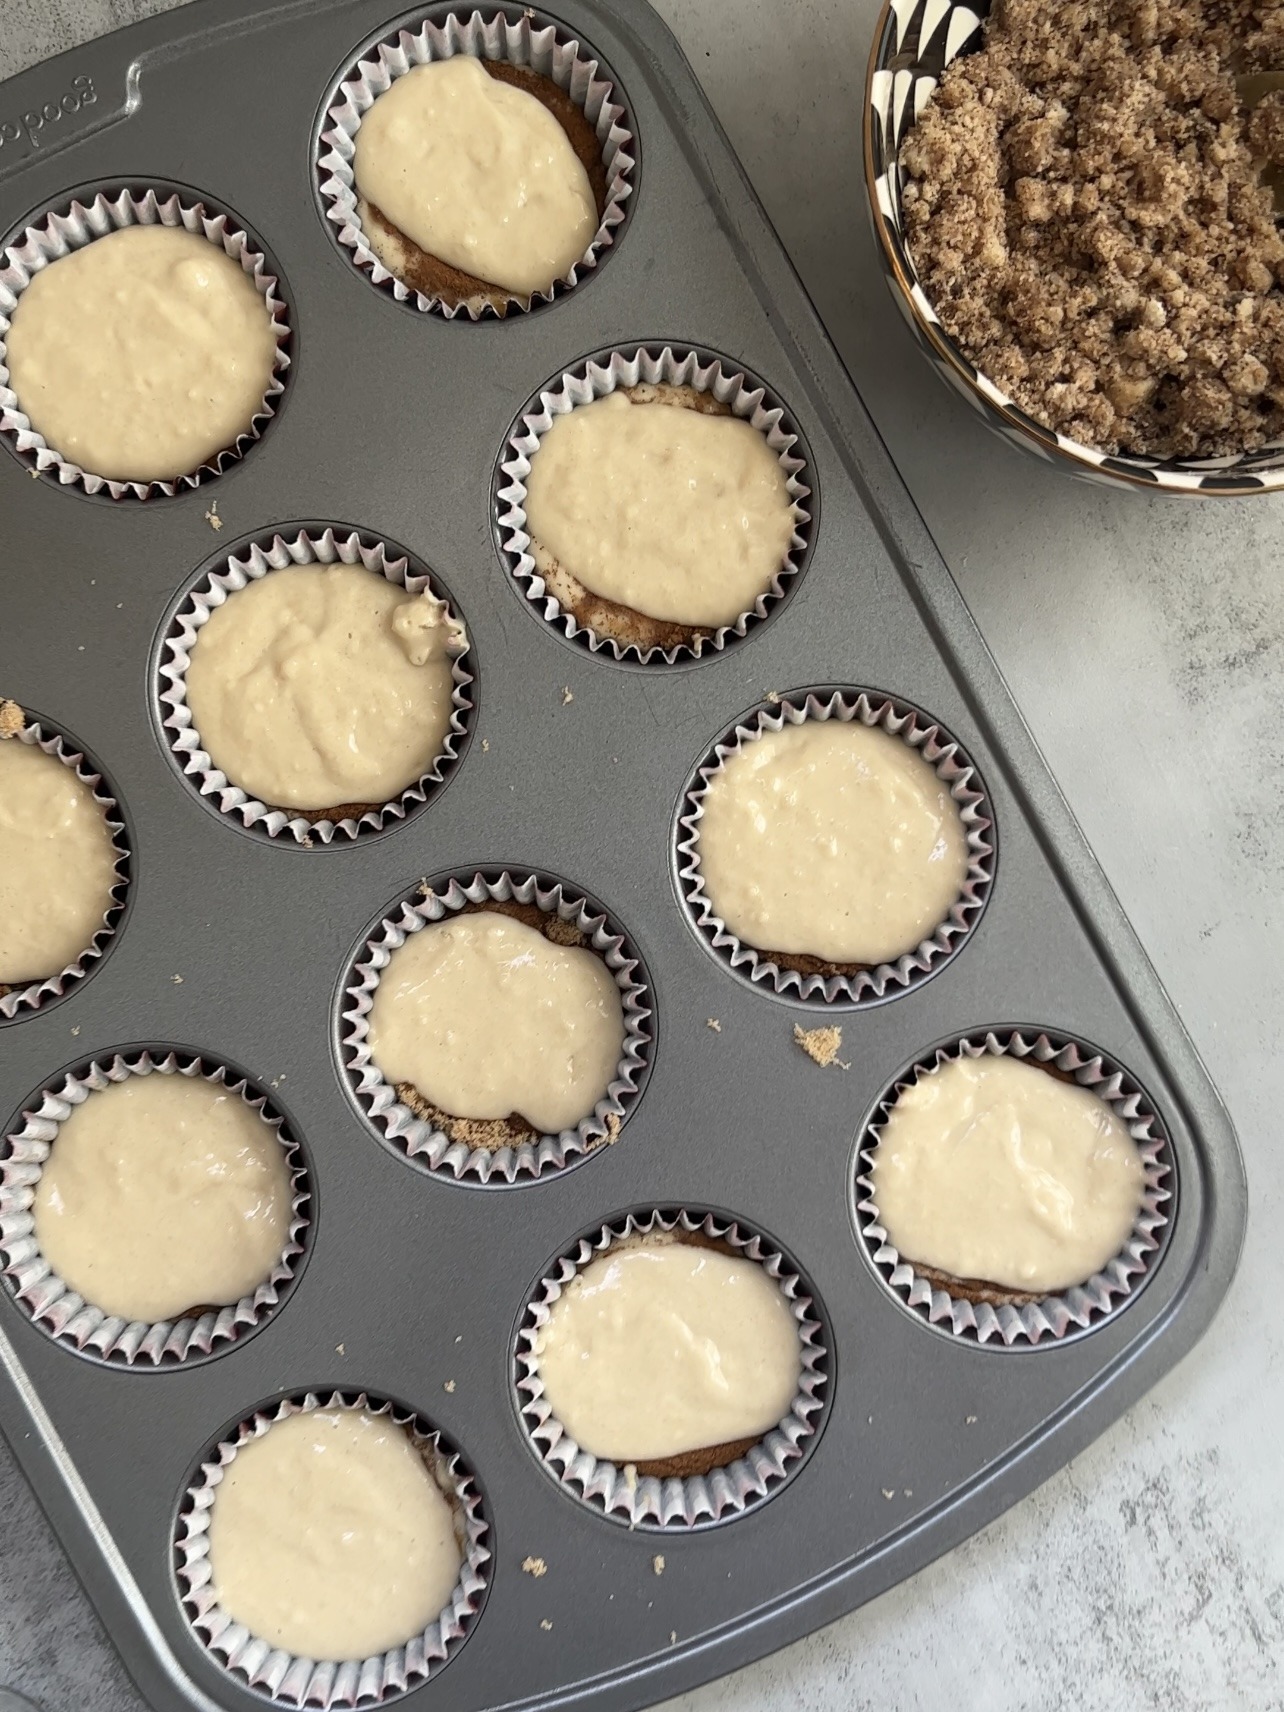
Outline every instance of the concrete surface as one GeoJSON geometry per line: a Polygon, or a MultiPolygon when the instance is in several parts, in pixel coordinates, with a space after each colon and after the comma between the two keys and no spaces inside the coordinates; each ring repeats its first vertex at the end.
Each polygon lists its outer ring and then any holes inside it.
{"type": "MultiPolygon", "coordinates": [[[[1284,1325],[1270,1307],[1284,1261],[1284,1150],[1278,1135],[1284,1076],[1284,496],[1196,505],[1095,492],[1005,447],[927,372],[885,293],[866,228],[859,163],[859,100],[877,0],[660,0],[916,497],[1047,758],[1228,1102],[1241,1136],[1250,1179],[1251,1223],[1242,1267],[1218,1322],[1197,1352],[1072,1467],[963,1548],[859,1613],[764,1662],[671,1704],[675,1712],[935,1712],[946,1705],[992,1712],[1201,1712],[1284,1708],[1284,1325]]],[[[0,1447],[0,1681],[39,1697],[48,1712],[139,1712],[139,1704],[22,1483],[0,1447]]],[[[167,0],[0,0],[0,75],[164,6],[167,0]]]]}

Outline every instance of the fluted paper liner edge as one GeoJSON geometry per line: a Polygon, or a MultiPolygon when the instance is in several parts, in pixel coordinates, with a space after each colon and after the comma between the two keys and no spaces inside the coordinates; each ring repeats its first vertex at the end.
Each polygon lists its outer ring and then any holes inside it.
{"type": "Polygon", "coordinates": [[[588,1506],[631,1527],[673,1532],[731,1519],[748,1511],[775,1493],[794,1471],[820,1424],[829,1377],[829,1359],[823,1327],[809,1290],[774,1244],[733,1220],[692,1212],[666,1213],[656,1210],[603,1225],[593,1237],[586,1237],[541,1280],[519,1328],[515,1360],[515,1382],[519,1412],[533,1448],[550,1474],[588,1506]],[[684,1230],[722,1243],[764,1266],[789,1303],[799,1329],[801,1363],[798,1389],[787,1413],[745,1455],[706,1474],[684,1478],[642,1475],[631,1465],[619,1465],[583,1450],[553,1413],[539,1375],[538,1338],[558,1297],[575,1275],[623,1239],[684,1230]]]}
{"type": "Polygon", "coordinates": [[[211,214],[201,199],[189,200],[174,192],[164,197],[149,189],[141,198],[124,189],[110,195],[101,191],[88,205],[74,199],[65,212],[50,211],[28,226],[0,257],[0,431],[37,473],[53,472],[61,485],[78,485],[91,495],[105,492],[114,500],[172,495],[215,478],[246,453],[274,414],[291,361],[287,346],[291,333],[286,306],[279,293],[279,280],[254,242],[226,213],[211,214]],[[241,266],[264,300],[276,340],[273,371],[267,391],[249,423],[232,444],[195,469],[173,479],[119,480],[87,471],[54,448],[33,428],[9,382],[5,338],[22,292],[45,266],[109,233],[134,225],[162,225],[181,228],[205,237],[241,266]]]}
{"type": "Polygon", "coordinates": [[[566,295],[591,274],[615,241],[626,217],[636,175],[636,143],[613,76],[600,77],[601,64],[571,33],[527,9],[517,20],[461,10],[438,22],[426,19],[415,32],[405,29],[376,44],[348,68],[324,117],[316,151],[316,169],[325,217],[339,246],[363,274],[397,301],[451,319],[463,315],[474,321],[501,313],[523,312],[566,295]],[[365,114],[396,78],[419,66],[461,54],[523,66],[551,80],[581,108],[599,140],[606,179],[606,202],[595,234],[583,256],[550,287],[527,296],[492,287],[504,299],[501,312],[487,298],[475,297],[451,304],[406,284],[387,268],[367,242],[361,223],[354,173],[355,139],[365,114]]]}
{"type": "Polygon", "coordinates": [[[168,1366],[213,1353],[244,1337],[274,1309],[296,1279],[310,1212],[311,1190],[302,1151],[266,1094],[213,1059],[182,1052],[146,1052],[97,1056],[84,1070],[44,1089],[0,1147],[0,1273],[23,1311],[50,1337],[81,1354],[140,1369],[168,1366]],[[275,1133],[285,1151],[291,1182],[291,1215],[285,1247],[265,1280],[237,1301],[191,1317],[148,1323],[109,1315],[74,1291],[54,1272],[38,1246],[32,1211],[37,1185],[62,1123],[94,1093],[139,1074],[196,1076],[237,1095],[275,1133]]]}
{"type": "Polygon", "coordinates": [[[1008,1346],[1060,1341],[1115,1314],[1132,1299],[1154,1270],[1171,1217],[1174,1174],[1173,1154],[1163,1124],[1132,1075],[1105,1054],[1063,1033],[1030,1029],[974,1032],[911,1066],[883,1096],[861,1142],[856,1175],[857,1217],[861,1238],[878,1274],[901,1302],[934,1327],[958,1337],[1008,1346]],[[1140,1152],[1144,1171],[1142,1199],[1129,1238],[1116,1256],[1084,1283],[1030,1302],[982,1303],[953,1295],[923,1275],[895,1249],[879,1219],[871,1170],[879,1136],[898,1096],[923,1073],[962,1057],[978,1058],[1004,1055],[1062,1071],[1103,1100],[1127,1127],[1140,1152]]]}
{"type": "Polygon", "coordinates": [[[733,971],[778,993],[822,1005],[875,1003],[918,985],[960,949],[980,921],[995,878],[996,844],[993,810],[976,765],[957,740],[941,724],[911,704],[880,692],[851,689],[778,695],[734,725],[699,766],[681,804],[677,833],[679,878],[684,901],[696,928],[733,971]],[[811,720],[857,722],[901,738],[927,761],[949,790],[962,821],[969,863],[961,892],[934,931],[901,956],[853,974],[809,974],[777,965],[756,948],[743,943],[717,914],[705,890],[699,851],[700,824],[706,790],[730,757],[763,734],[811,720]]]}
{"type": "Polygon", "coordinates": [[[454,1654],[474,1624],[485,1596],[492,1553],[485,1541],[489,1531],[475,1479],[461,1452],[416,1414],[365,1394],[338,1391],[310,1392],[253,1413],[216,1446],[185,1495],[175,1541],[176,1570],[184,1613],[206,1648],[226,1671],[285,1705],[327,1708],[380,1703],[400,1697],[439,1672],[454,1654]],[[211,1581],[208,1533],[211,1514],[224,1471],[243,1446],[268,1432],[279,1420],[320,1408],[362,1410],[377,1415],[385,1414],[408,1432],[462,1525],[462,1570],[447,1605],[426,1628],[407,1642],[364,1660],[317,1660],[290,1653],[253,1634],[219,1607],[211,1581]]]}
{"type": "Polygon", "coordinates": [[[802,477],[810,472],[797,431],[784,406],[757,377],[724,363],[721,358],[667,345],[623,347],[564,372],[543,389],[510,434],[503,451],[496,496],[499,536],[507,566],[527,599],[543,618],[571,640],[580,640],[592,651],[606,650],[615,660],[667,665],[720,653],[764,620],[785,597],[802,570],[812,533],[812,517],[806,503],[813,493],[802,477]],[[583,625],[549,590],[533,556],[525,509],[527,479],[541,439],[557,417],[618,390],[643,385],[668,385],[708,393],[763,436],[783,472],[793,514],[793,533],[784,560],[752,606],[728,624],[686,627],[698,632],[693,641],[666,648],[622,641],[583,625]]]}
{"type": "Polygon", "coordinates": [[[85,756],[62,733],[47,729],[40,721],[24,717],[23,727],[4,741],[14,741],[37,747],[65,764],[91,792],[98,807],[102,810],[116,855],[114,874],[101,924],[79,956],[61,969],[39,980],[12,986],[10,990],[0,996],[0,1017],[8,1020],[35,1013],[45,1003],[61,996],[94,971],[118,931],[129,885],[131,855],[119,802],[104,776],[90,766],[85,756]]]}
{"type": "Polygon", "coordinates": [[[173,761],[198,794],[213,801],[222,813],[239,820],[245,828],[273,839],[285,836],[306,847],[383,831],[425,804],[458,763],[475,709],[472,648],[461,613],[432,572],[413,572],[409,558],[378,537],[354,530],[341,534],[329,527],[317,535],[302,530],[288,540],[279,533],[266,534],[247,543],[191,585],[171,620],[161,648],[158,693],[161,727],[173,761]],[[210,614],[250,583],[278,569],[304,564],[361,566],[414,596],[425,592],[442,601],[463,645],[451,652],[452,689],[450,721],[440,749],[429,768],[391,800],[352,818],[311,820],[291,810],[265,804],[231,780],[204,749],[187,700],[186,677],[192,651],[210,614]]]}
{"type": "Polygon", "coordinates": [[[391,909],[363,943],[341,995],[340,1042],[345,1079],[364,1118],[376,1133],[426,1170],[480,1183],[542,1180],[615,1140],[635,1103],[650,1061],[653,1040],[651,987],[640,958],[613,915],[586,898],[571,885],[515,870],[479,870],[470,877],[455,875],[419,887],[391,909]],[[625,1028],[621,1059],[614,1077],[592,1112],[572,1128],[490,1151],[454,1140],[406,1107],[374,1063],[368,1044],[368,1019],[380,978],[392,954],[413,932],[462,908],[491,901],[529,904],[580,929],[586,946],[602,958],[620,990],[625,1028]]]}

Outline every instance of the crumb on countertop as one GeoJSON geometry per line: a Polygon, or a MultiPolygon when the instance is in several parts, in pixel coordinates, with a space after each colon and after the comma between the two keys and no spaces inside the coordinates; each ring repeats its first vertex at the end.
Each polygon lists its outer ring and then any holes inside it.
{"type": "Polygon", "coordinates": [[[451,1379],[444,1382],[443,1389],[446,1393],[451,1394],[455,1393],[457,1382],[451,1379]]]}
{"type": "Polygon", "coordinates": [[[538,1580],[547,1573],[547,1565],[544,1559],[538,1556],[527,1556],[523,1561],[521,1567],[523,1572],[538,1580]]]}
{"type": "Polygon", "coordinates": [[[204,519],[216,533],[224,527],[224,520],[218,515],[217,500],[214,500],[204,515],[204,519]]]}
{"type": "Polygon", "coordinates": [[[664,1572],[665,1566],[665,1557],[661,1554],[656,1554],[653,1558],[652,1563],[653,1571],[656,1576],[660,1575],[664,1572]]]}
{"type": "Polygon", "coordinates": [[[540,1626],[541,1630],[546,1631],[552,1631],[553,1625],[551,1621],[547,1619],[541,1619],[540,1626]]]}
{"type": "Polygon", "coordinates": [[[706,1027],[710,1030],[716,1033],[721,1033],[722,1027],[720,1020],[716,1018],[711,1017],[706,1020],[706,1027]]]}
{"type": "Polygon", "coordinates": [[[572,703],[574,699],[574,695],[569,686],[564,686],[561,697],[563,705],[568,705],[572,703]]]}

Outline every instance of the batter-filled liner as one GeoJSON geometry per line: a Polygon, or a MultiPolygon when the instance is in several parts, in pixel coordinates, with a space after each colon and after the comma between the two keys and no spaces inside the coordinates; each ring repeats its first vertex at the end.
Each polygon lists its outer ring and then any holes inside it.
{"type": "Polygon", "coordinates": [[[1138,1082],[1106,1055],[1066,1035],[1025,1029],[972,1034],[910,1067],[879,1102],[860,1146],[856,1179],[857,1223],[867,1252],[877,1272],[902,1303],[938,1330],[978,1342],[1006,1347],[1056,1343],[1121,1311],[1149,1279],[1161,1258],[1174,1213],[1175,1166],[1163,1124],[1138,1082]],[[881,1130],[899,1094],[922,1072],[961,1057],[978,1058],[1010,1055],[1098,1095],[1126,1125],[1142,1156],[1145,1189],[1130,1236],[1119,1253],[1089,1279],[1061,1292],[1021,1292],[984,1280],[962,1279],[901,1257],[880,1221],[871,1169],[881,1130]]]}

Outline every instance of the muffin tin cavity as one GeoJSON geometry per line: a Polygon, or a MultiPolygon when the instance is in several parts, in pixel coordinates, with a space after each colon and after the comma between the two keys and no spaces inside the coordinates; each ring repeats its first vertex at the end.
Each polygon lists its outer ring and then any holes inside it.
{"type": "Polygon", "coordinates": [[[11,736],[0,740],[36,746],[65,764],[89,790],[104,814],[116,855],[114,877],[101,926],[74,962],[38,981],[21,985],[0,985],[0,1023],[27,1017],[64,997],[97,969],[114,944],[124,918],[130,884],[132,863],[129,836],[117,794],[98,764],[75,739],[42,716],[33,714],[9,701],[0,703],[0,719],[11,717],[22,722],[11,736]]]}
{"type": "Polygon", "coordinates": [[[326,1708],[389,1704],[436,1676],[457,1653],[475,1625],[485,1600],[492,1568],[490,1529],[478,1484],[462,1452],[421,1414],[396,1403],[357,1391],[305,1391],[263,1404],[218,1438],[204,1451],[180,1501],[172,1549],[182,1609],[196,1636],[220,1666],[239,1681],[280,1705],[326,1708]],[[267,1434],[277,1422],[318,1409],[359,1411],[386,1416],[406,1430],[451,1506],[463,1561],[460,1577],[441,1615],[407,1643],[363,1660],[327,1661],[293,1655],[254,1635],[219,1606],[211,1580],[208,1526],[225,1471],[243,1447],[267,1434]]]}
{"type": "Polygon", "coordinates": [[[717,1214],[677,1209],[651,1209],[624,1215],[590,1232],[552,1264],[536,1286],[518,1328],[513,1374],[516,1405],[530,1444],[542,1467],[566,1492],[599,1515],[629,1527],[678,1532],[733,1519],[756,1508],[782,1488],[813,1449],[824,1422],[831,1380],[830,1333],[814,1292],[789,1258],[766,1237],[741,1222],[717,1214]],[[673,1233],[762,1264],[788,1302],[799,1331],[801,1362],[798,1389],[788,1412],[760,1441],[709,1472],[682,1477],[653,1474],[600,1459],[580,1447],[552,1412],[539,1371],[539,1339],[554,1304],[577,1273],[621,1241],[660,1232],[673,1233]]]}
{"type": "Polygon", "coordinates": [[[812,463],[793,418],[762,380],[712,351],[650,343],[603,350],[551,379],[529,402],[510,431],[496,467],[494,499],[497,541],[502,559],[531,609],[575,645],[619,662],[659,667],[714,656],[752,632],[783,602],[804,569],[814,537],[816,501],[812,463]],[[751,607],[731,623],[700,626],[670,623],[601,599],[581,585],[570,567],[538,567],[526,516],[527,481],[542,438],[557,418],[620,389],[684,388],[702,396],[702,408],[750,423],[777,456],[792,507],[793,533],[779,569],[751,607]]]}
{"type": "Polygon", "coordinates": [[[723,966],[759,990],[819,1006],[869,1007],[921,986],[956,954],[977,926],[994,886],[997,846],[993,810],[976,764],[945,727],[911,704],[878,691],[823,687],[773,696],[742,717],[716,742],[699,765],[679,804],[675,834],[678,883],[686,913],[701,938],[723,966]],[[814,721],[856,722],[899,738],[921,755],[947,787],[961,819],[967,847],[967,869],[961,893],[935,931],[907,953],[876,966],[828,965],[809,955],[772,960],[761,950],[742,943],[715,913],[701,871],[700,828],[707,788],[729,758],[763,734],[814,721]]]}
{"type": "Polygon", "coordinates": [[[291,366],[292,336],[280,271],[261,241],[248,230],[239,217],[208,196],[154,183],[118,183],[81,190],[56,204],[11,235],[0,258],[0,438],[31,471],[53,476],[59,484],[116,500],[173,495],[213,479],[246,454],[278,411],[291,366]],[[166,226],[201,235],[242,268],[264,301],[275,343],[272,375],[264,397],[243,432],[208,461],[174,479],[141,481],[107,478],[70,460],[34,429],[10,383],[5,341],[21,294],[44,267],[112,232],[140,226],[166,226]]]}
{"type": "Polygon", "coordinates": [[[282,1116],[251,1081],[218,1061],[175,1050],[156,1048],[148,1051],[101,1055],[34,1094],[14,1120],[0,1147],[0,1261],[4,1284],[18,1308],[51,1338],[79,1355],[142,1371],[188,1364],[223,1351],[256,1331],[291,1291],[300,1272],[314,1208],[314,1191],[301,1145],[282,1116]],[[265,1280],[237,1302],[221,1306],[193,1304],[189,1313],[152,1324],[109,1315],[75,1292],[52,1269],[36,1241],[33,1207],[42,1171],[57,1143],[59,1130],[79,1105],[114,1084],[152,1075],[202,1079],[240,1098],[274,1133],[284,1152],[290,1180],[291,1207],[286,1244],[265,1280]]]}
{"type": "Polygon", "coordinates": [[[484,12],[437,6],[411,15],[364,46],[347,64],[326,99],[314,156],[318,194],[327,229],[344,255],[374,285],[413,310],[475,321],[526,311],[564,297],[593,274],[621,238],[636,189],[638,153],[631,114],[617,77],[591,46],[534,8],[508,5],[484,12]],[[600,149],[599,225],[584,255],[550,287],[522,297],[495,286],[463,292],[422,281],[423,288],[397,277],[381,262],[364,230],[354,174],[355,139],[366,113],[395,80],[414,68],[461,54],[530,72],[554,84],[581,111],[600,149]]]}
{"type": "Polygon", "coordinates": [[[854,1183],[855,1222],[864,1251],[878,1277],[901,1305],[935,1331],[991,1348],[1056,1347],[1088,1332],[1132,1303],[1162,1262],[1175,1211],[1177,1188],[1175,1160],[1163,1122],[1139,1082],[1107,1055],[1068,1034],[1026,1028],[977,1032],[945,1044],[908,1066],[880,1099],[859,1138],[854,1183]],[[1050,1295],[1031,1295],[980,1284],[966,1296],[952,1295],[939,1274],[926,1275],[900,1256],[881,1224],[870,1172],[880,1133],[899,1095],[926,1071],[960,1058],[980,1059],[987,1055],[1024,1060],[1097,1095],[1125,1123],[1141,1154],[1145,1186],[1132,1231],[1120,1252],[1082,1285],[1050,1295]]]}
{"type": "Polygon", "coordinates": [[[341,844],[392,828],[418,812],[443,789],[460,760],[468,740],[477,696],[475,652],[459,607],[439,577],[402,548],[378,536],[341,525],[318,525],[287,533],[267,532],[246,541],[203,568],[182,594],[161,630],[156,667],[157,716],[166,750],[191,788],[210,806],[256,836],[309,847],[341,844]],[[460,625],[468,644],[451,655],[452,699],[449,725],[439,751],[429,769],[391,801],[378,804],[335,804],[330,812],[287,810],[257,800],[216,767],[203,745],[187,701],[186,674],[202,628],[213,611],[255,581],[285,567],[308,564],[359,566],[413,595],[426,593],[445,603],[449,622],[460,625]]]}
{"type": "Polygon", "coordinates": [[[345,1083],[369,1128],[380,1141],[418,1168],[463,1183],[493,1185],[532,1183],[564,1171],[618,1140],[643,1088],[650,1069],[654,1038],[653,1003],[649,978],[632,941],[602,906],[580,889],[546,874],[501,868],[446,874],[421,883],[394,903],[361,939],[343,983],[337,1021],[338,1052],[345,1083]],[[492,908],[528,919],[535,911],[553,925],[556,943],[583,946],[598,954],[619,988],[624,1020],[623,1052],[616,1073],[594,1110],[575,1126],[554,1134],[516,1133],[512,1139],[487,1146],[452,1137],[436,1116],[419,1116],[403,1098],[404,1085],[391,1086],[371,1056],[368,1020],[379,982],[393,952],[424,927],[458,913],[492,908]]]}

